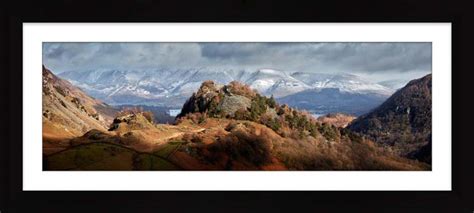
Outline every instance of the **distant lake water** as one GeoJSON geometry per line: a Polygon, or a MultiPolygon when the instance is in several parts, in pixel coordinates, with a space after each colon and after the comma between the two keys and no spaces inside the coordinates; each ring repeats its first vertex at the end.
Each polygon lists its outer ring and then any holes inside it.
{"type": "Polygon", "coordinates": [[[181,111],[181,109],[170,109],[168,113],[170,116],[176,117],[181,111]]]}
{"type": "Polygon", "coordinates": [[[315,118],[317,118],[321,116],[324,116],[326,114],[320,114],[312,113],[311,115],[315,118]]]}

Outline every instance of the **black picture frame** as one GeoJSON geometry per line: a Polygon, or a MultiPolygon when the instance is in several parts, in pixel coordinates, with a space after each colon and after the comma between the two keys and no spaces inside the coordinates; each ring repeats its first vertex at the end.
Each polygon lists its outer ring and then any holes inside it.
{"type": "Polygon", "coordinates": [[[470,90],[472,78],[470,73],[472,26],[467,5],[438,1],[348,1],[344,2],[332,1],[320,2],[258,1],[246,0],[216,1],[156,1],[148,0],[126,1],[40,1],[14,1],[0,8],[2,33],[0,38],[1,42],[2,82],[0,89],[3,101],[2,105],[1,134],[4,136],[0,144],[0,212],[133,212],[220,211],[240,212],[253,211],[294,211],[301,210],[317,212],[474,212],[474,204],[472,164],[472,150],[474,150],[469,129],[470,104],[466,101],[471,99],[470,90]],[[294,192],[253,191],[249,192],[171,192],[96,192],[92,191],[76,192],[22,192],[22,127],[28,124],[22,124],[22,64],[22,48],[22,25],[26,22],[380,22],[452,22],[452,53],[453,87],[452,116],[453,120],[452,135],[452,191],[396,192],[377,191],[337,192],[328,191],[294,192]]]}

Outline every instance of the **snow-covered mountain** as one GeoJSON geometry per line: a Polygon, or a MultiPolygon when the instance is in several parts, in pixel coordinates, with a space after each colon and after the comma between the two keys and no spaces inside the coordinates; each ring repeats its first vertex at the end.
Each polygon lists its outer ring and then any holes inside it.
{"type": "Polygon", "coordinates": [[[379,84],[369,82],[355,75],[349,74],[332,74],[301,72],[290,73],[273,69],[243,70],[198,68],[182,70],[161,69],[139,70],[109,70],[105,69],[73,71],[60,73],[59,76],[68,80],[85,91],[92,96],[103,100],[110,104],[136,104],[161,105],[175,107],[180,107],[189,96],[198,89],[202,82],[206,80],[212,80],[221,84],[226,84],[235,80],[249,85],[260,93],[268,96],[272,95],[277,98],[287,97],[306,91],[319,91],[330,88],[335,89],[346,95],[355,94],[366,94],[387,97],[392,94],[393,90],[379,84]]]}
{"type": "Polygon", "coordinates": [[[344,73],[340,74],[331,74],[323,73],[317,74],[301,72],[294,72],[291,76],[305,83],[311,87],[317,89],[332,88],[336,88],[343,92],[364,94],[369,93],[374,93],[388,96],[393,94],[394,90],[379,84],[370,82],[356,75],[344,73]]]}
{"type": "Polygon", "coordinates": [[[250,85],[250,87],[257,90],[262,94],[269,95],[273,95],[276,97],[281,97],[302,91],[306,89],[310,89],[311,87],[287,74],[287,73],[281,71],[269,69],[260,69],[254,73],[247,79],[242,79],[246,84],[250,85]]]}

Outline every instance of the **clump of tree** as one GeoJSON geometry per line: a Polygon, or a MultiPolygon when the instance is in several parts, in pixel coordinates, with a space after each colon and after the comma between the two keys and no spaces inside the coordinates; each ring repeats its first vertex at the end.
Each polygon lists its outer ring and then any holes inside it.
{"type": "Polygon", "coordinates": [[[214,151],[227,153],[231,161],[241,161],[248,162],[253,165],[260,166],[271,162],[271,150],[270,148],[271,142],[264,134],[258,135],[254,134],[246,129],[240,129],[232,132],[224,137],[220,138],[217,142],[212,144],[209,151],[214,151]]]}
{"type": "Polygon", "coordinates": [[[186,148],[183,148],[187,153],[203,162],[208,164],[217,166],[218,168],[230,170],[236,170],[243,169],[250,170],[254,169],[257,170],[262,166],[272,163],[272,139],[271,132],[267,129],[260,129],[258,135],[256,132],[256,127],[248,123],[232,122],[225,127],[225,133],[217,133],[213,136],[211,136],[204,134],[195,133],[191,135],[186,135],[182,137],[186,144],[186,148]],[[202,143],[205,141],[209,141],[206,143],[202,143]]]}
{"type": "Polygon", "coordinates": [[[267,115],[263,115],[262,117],[261,115],[259,122],[270,128],[276,132],[278,132],[280,130],[281,126],[281,122],[279,118],[280,117],[272,117],[267,115]]]}
{"type": "Polygon", "coordinates": [[[284,135],[289,136],[296,138],[302,138],[306,136],[310,136],[315,138],[319,135],[321,135],[321,123],[314,118],[306,112],[297,111],[286,106],[278,107],[277,114],[281,119],[279,119],[281,126],[285,126],[289,128],[284,135]]]}
{"type": "Polygon", "coordinates": [[[266,99],[266,104],[271,108],[276,108],[277,106],[276,100],[274,98],[272,94],[271,97],[266,99]]]}
{"type": "Polygon", "coordinates": [[[234,114],[234,119],[239,120],[250,120],[250,114],[248,110],[246,109],[238,109],[234,114]]]}
{"type": "Polygon", "coordinates": [[[224,95],[223,93],[219,93],[219,94],[213,97],[212,98],[208,104],[208,106],[206,112],[208,112],[209,116],[212,117],[219,118],[224,117],[224,113],[223,112],[219,106],[224,97],[224,95]]]}
{"type": "Polygon", "coordinates": [[[359,133],[356,133],[348,129],[344,128],[343,127],[340,131],[341,137],[342,137],[346,138],[352,142],[358,143],[362,143],[364,139],[359,133]]]}
{"type": "Polygon", "coordinates": [[[338,128],[331,125],[327,123],[324,123],[320,126],[319,131],[326,139],[327,139],[331,141],[335,141],[340,135],[339,130],[338,128]]]}
{"type": "Polygon", "coordinates": [[[207,118],[209,118],[209,114],[206,112],[198,112],[194,113],[191,113],[187,114],[183,117],[178,118],[177,123],[180,123],[185,120],[189,120],[195,124],[202,124],[206,122],[207,118]]]}
{"type": "Polygon", "coordinates": [[[267,106],[267,98],[264,96],[260,96],[258,93],[252,100],[250,110],[250,120],[254,121],[258,121],[258,120],[262,114],[266,112],[267,106]]]}

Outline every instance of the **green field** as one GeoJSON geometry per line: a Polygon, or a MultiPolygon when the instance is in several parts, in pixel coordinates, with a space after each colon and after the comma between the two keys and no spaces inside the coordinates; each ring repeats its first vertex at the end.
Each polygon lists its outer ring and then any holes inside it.
{"type": "MultiPolygon", "coordinates": [[[[107,170],[111,171],[122,170],[124,171],[129,170],[177,170],[181,169],[169,161],[161,155],[146,153],[141,153],[126,147],[114,144],[106,143],[92,143],[76,146],[52,155],[46,157],[45,161],[44,170],[107,170]]],[[[169,150],[173,151],[174,149],[169,150]]]]}
{"type": "Polygon", "coordinates": [[[175,151],[180,147],[183,142],[177,141],[173,142],[169,142],[165,144],[161,145],[161,147],[156,151],[152,153],[155,155],[160,156],[166,158],[167,158],[175,151]]]}

